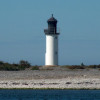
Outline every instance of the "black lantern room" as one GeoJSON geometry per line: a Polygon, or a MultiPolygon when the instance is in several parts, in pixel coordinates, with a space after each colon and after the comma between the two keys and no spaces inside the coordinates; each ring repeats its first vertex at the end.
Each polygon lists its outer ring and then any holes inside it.
{"type": "Polygon", "coordinates": [[[48,29],[46,29],[45,28],[44,33],[49,35],[51,34],[52,35],[56,34],[54,35],[59,35],[59,33],[57,33],[57,20],[53,17],[53,13],[52,16],[49,20],[48,18],[47,24],[48,22],[48,29]]]}

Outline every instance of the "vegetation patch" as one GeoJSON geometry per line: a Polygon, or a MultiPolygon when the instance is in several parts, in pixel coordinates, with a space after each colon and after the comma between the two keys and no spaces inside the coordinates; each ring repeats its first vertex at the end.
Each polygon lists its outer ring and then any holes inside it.
{"type": "Polygon", "coordinates": [[[39,67],[41,66],[39,66],[35,65],[37,66],[33,66],[32,65],[31,70],[39,70],[39,67]]]}
{"type": "Polygon", "coordinates": [[[85,69],[85,67],[84,66],[76,65],[65,65],[67,66],[62,66],[69,69],[85,69]]]}
{"type": "Polygon", "coordinates": [[[88,66],[86,67],[88,68],[100,68],[100,65],[90,65],[88,66]]]}
{"type": "Polygon", "coordinates": [[[26,61],[22,60],[18,63],[20,64],[17,64],[13,63],[15,64],[6,63],[2,61],[0,61],[0,71],[14,71],[25,70],[27,68],[31,67],[30,63],[26,61]]]}
{"type": "Polygon", "coordinates": [[[100,64],[98,65],[84,65],[82,62],[81,65],[65,65],[60,67],[62,67],[70,69],[99,69],[100,71],[100,64]]]}
{"type": "Polygon", "coordinates": [[[85,65],[82,63],[79,65],[68,65],[58,66],[44,66],[44,67],[36,65],[32,66],[28,61],[21,60],[21,62],[20,60],[18,64],[15,63],[11,64],[6,62],[0,61],[0,71],[18,71],[27,69],[34,70],[53,70],[56,68],[54,67],[58,68],[56,67],[71,69],[69,70],[80,69],[96,69],[100,70],[100,64],[98,65],[85,65]]]}

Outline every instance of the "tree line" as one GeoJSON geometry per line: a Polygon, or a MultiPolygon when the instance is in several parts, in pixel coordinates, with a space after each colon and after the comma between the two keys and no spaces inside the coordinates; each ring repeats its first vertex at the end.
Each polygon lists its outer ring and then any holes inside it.
{"type": "Polygon", "coordinates": [[[93,69],[100,68],[100,64],[98,65],[86,65],[82,63],[80,64],[82,65],[65,65],[61,67],[65,67],[69,69],[81,69],[92,68],[93,69]]]}
{"type": "MultiPolygon", "coordinates": [[[[18,64],[15,63],[11,64],[7,62],[0,61],[0,71],[18,71],[28,69],[35,70],[39,70],[41,66],[36,65],[32,66],[28,61],[22,60],[21,61],[20,60],[18,64]]],[[[100,68],[100,64],[98,65],[85,65],[82,63],[79,65],[67,65],[59,66],[63,68],[64,66],[64,68],[73,69],[80,69],[93,68],[91,69],[96,68],[100,68]]]]}

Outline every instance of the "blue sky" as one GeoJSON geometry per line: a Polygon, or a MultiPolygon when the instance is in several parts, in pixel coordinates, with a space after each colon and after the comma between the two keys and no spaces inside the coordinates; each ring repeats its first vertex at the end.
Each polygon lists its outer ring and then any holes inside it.
{"type": "Polygon", "coordinates": [[[59,64],[62,65],[71,65],[76,64],[78,65],[82,63],[82,62],[87,65],[94,64],[100,64],[100,0],[0,0],[0,60],[7,62],[13,63],[17,63],[21,60],[25,60],[29,61],[32,65],[44,65],[45,63],[45,38],[44,29],[47,28],[47,18],[48,20],[53,12],[54,16],[58,21],[58,27],[60,28],[59,43],[59,64]]]}

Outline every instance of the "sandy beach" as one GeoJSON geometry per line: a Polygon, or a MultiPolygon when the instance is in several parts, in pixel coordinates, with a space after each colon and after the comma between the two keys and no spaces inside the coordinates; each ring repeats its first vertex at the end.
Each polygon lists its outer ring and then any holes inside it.
{"type": "Polygon", "coordinates": [[[53,68],[55,67],[52,67],[48,68],[43,68],[39,70],[28,70],[28,69],[24,71],[0,71],[0,88],[28,88],[37,89],[35,88],[41,89],[45,89],[43,88],[47,89],[49,88],[56,89],[100,89],[100,70],[98,69],[76,69],[72,70],[65,68],[57,67],[53,68]]]}

